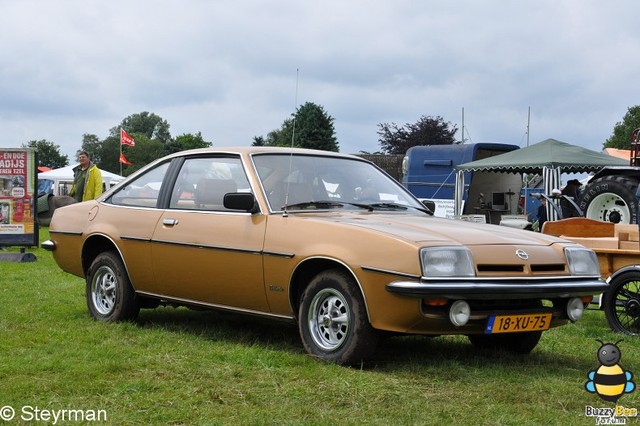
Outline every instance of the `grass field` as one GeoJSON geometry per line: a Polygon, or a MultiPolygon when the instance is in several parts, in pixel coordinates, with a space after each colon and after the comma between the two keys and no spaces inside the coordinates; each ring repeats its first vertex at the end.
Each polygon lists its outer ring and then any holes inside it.
{"type": "MultiPolygon", "coordinates": [[[[364,369],[352,369],[319,362],[304,354],[295,325],[221,313],[168,308],[143,311],[136,323],[108,324],[91,321],[85,305],[83,280],[59,271],[49,252],[34,248],[38,261],[31,263],[0,263],[0,407],[12,407],[16,414],[14,420],[6,424],[31,423],[34,409],[60,413],[64,410],[105,410],[108,424],[433,424],[489,424],[493,425],[554,424],[596,424],[596,418],[585,416],[585,406],[614,407],[583,389],[589,371],[598,367],[596,352],[600,345],[596,340],[619,342],[622,366],[640,378],[640,339],[610,332],[602,312],[588,311],[582,321],[546,332],[537,348],[528,357],[473,349],[464,337],[395,337],[382,342],[376,362],[364,369]]],[[[640,410],[640,391],[623,395],[618,404],[640,410]]],[[[41,242],[49,237],[46,228],[41,231],[41,242]]],[[[627,424],[639,423],[639,418],[627,418],[627,424]]]]}

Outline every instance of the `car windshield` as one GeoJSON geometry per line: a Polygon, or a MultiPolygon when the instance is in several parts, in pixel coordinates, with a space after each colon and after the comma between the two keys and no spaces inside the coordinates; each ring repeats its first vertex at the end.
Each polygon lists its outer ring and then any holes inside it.
{"type": "Polygon", "coordinates": [[[270,206],[270,211],[345,208],[355,209],[404,211],[408,208],[423,210],[424,206],[417,201],[399,184],[368,162],[347,158],[304,155],[276,154],[260,154],[253,157],[254,164],[270,206]]]}

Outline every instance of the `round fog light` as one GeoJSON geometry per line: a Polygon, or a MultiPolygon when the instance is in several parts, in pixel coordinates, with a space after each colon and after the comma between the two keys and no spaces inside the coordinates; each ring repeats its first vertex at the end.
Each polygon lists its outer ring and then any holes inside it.
{"type": "Polygon", "coordinates": [[[449,317],[451,322],[456,326],[464,326],[468,321],[470,317],[470,306],[466,301],[462,300],[458,300],[452,304],[449,313],[449,317]]]}
{"type": "Polygon", "coordinates": [[[569,319],[574,322],[578,320],[582,317],[584,310],[584,304],[581,298],[576,297],[570,299],[567,304],[567,314],[569,319]]]}

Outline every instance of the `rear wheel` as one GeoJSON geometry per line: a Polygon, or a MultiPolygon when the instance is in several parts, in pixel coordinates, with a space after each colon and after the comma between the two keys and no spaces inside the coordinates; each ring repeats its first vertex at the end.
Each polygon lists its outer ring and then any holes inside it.
{"type": "Polygon", "coordinates": [[[113,252],[104,252],[97,256],[88,270],[86,281],[86,299],[88,308],[91,315],[96,320],[113,322],[118,321],[126,321],[135,319],[139,313],[140,305],[129,279],[122,261],[118,255],[113,252]]]}
{"type": "Polygon", "coordinates": [[[621,274],[610,282],[609,288],[603,296],[603,308],[608,322],[611,328],[616,331],[632,335],[640,335],[640,271],[630,271],[621,274]]]}
{"type": "Polygon", "coordinates": [[[341,365],[354,365],[367,360],[375,351],[378,340],[377,332],[372,328],[368,320],[365,304],[362,296],[356,284],[350,276],[339,270],[330,270],[318,274],[310,283],[302,295],[298,318],[300,335],[306,351],[311,355],[327,361],[334,362],[341,365]]]}
{"type": "Polygon", "coordinates": [[[536,331],[532,332],[513,333],[503,334],[494,334],[468,335],[469,340],[475,347],[482,348],[504,350],[521,354],[528,354],[536,347],[542,335],[542,331],[536,331]]]}
{"type": "Polygon", "coordinates": [[[588,184],[582,192],[579,205],[587,218],[614,223],[623,223],[627,224],[636,223],[637,209],[637,200],[635,195],[638,183],[635,179],[630,179],[624,176],[609,175],[598,178],[588,184]]]}

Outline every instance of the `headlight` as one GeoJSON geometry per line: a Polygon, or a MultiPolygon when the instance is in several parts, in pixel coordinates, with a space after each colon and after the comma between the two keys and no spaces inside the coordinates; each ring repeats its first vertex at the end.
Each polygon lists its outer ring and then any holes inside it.
{"type": "Polygon", "coordinates": [[[464,277],[475,276],[475,271],[473,259],[470,250],[465,247],[430,247],[421,249],[420,254],[422,265],[423,276],[428,277],[464,277]]]}
{"type": "Polygon", "coordinates": [[[567,259],[568,265],[572,275],[600,276],[600,267],[595,252],[587,248],[575,247],[565,247],[565,255],[567,259]]]}

